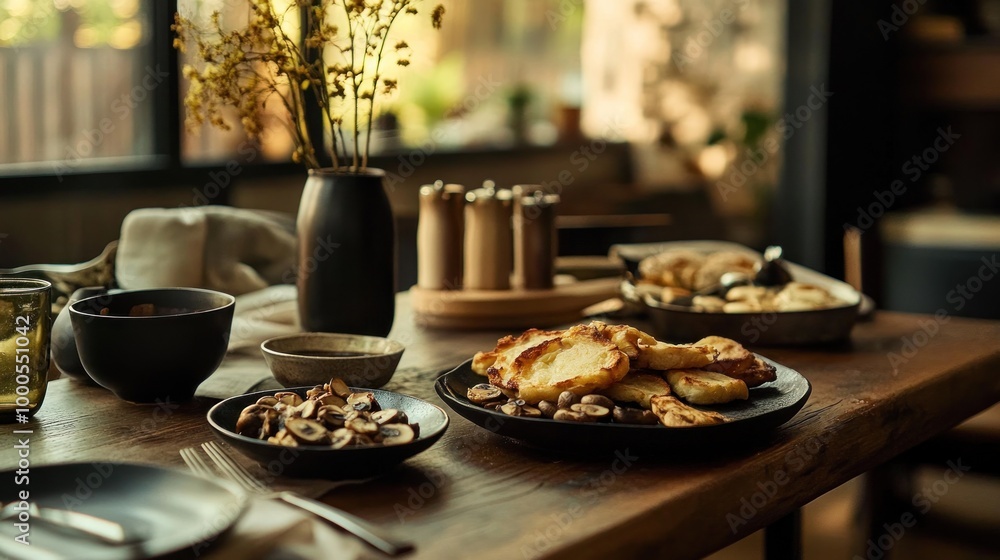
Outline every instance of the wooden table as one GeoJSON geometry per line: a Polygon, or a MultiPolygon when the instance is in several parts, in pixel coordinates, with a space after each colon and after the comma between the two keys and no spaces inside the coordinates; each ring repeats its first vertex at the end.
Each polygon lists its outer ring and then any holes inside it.
{"type": "MultiPolygon", "coordinates": [[[[695,558],[715,551],[792,513],[816,497],[971,416],[1000,400],[1000,323],[880,312],[873,322],[858,324],[849,345],[823,349],[759,349],[762,353],[804,374],[814,386],[806,407],[794,419],[757,444],[698,457],[677,449],[676,456],[645,457],[628,449],[571,456],[522,446],[479,428],[453,413],[449,430],[440,442],[391,474],[362,485],[339,488],[324,500],[388,527],[417,543],[416,558],[585,558],[616,557],[695,558]]],[[[32,426],[31,459],[33,465],[70,461],[135,461],[181,466],[178,450],[213,438],[203,418],[212,401],[199,400],[172,408],[129,405],[107,392],[66,379],[52,382],[45,403],[32,426]]],[[[386,389],[405,392],[441,404],[431,385],[438,373],[494,342],[498,333],[424,331],[412,324],[404,293],[393,336],[408,346],[399,370],[386,389]]],[[[16,452],[7,444],[0,452],[0,469],[11,469],[16,463],[16,452]]]]}

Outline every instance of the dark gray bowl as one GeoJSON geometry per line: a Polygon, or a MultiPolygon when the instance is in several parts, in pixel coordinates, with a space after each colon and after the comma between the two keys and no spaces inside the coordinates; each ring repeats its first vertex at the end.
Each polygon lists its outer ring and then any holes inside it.
{"type": "MultiPolygon", "coordinates": [[[[235,427],[241,411],[247,406],[256,402],[260,397],[273,395],[275,391],[264,391],[235,396],[224,400],[213,406],[207,414],[208,423],[220,439],[254,460],[271,473],[296,477],[335,479],[372,477],[390,471],[405,460],[428,449],[444,435],[449,423],[449,417],[444,410],[430,403],[408,395],[376,389],[350,387],[354,391],[371,391],[383,409],[392,408],[404,411],[411,422],[419,425],[419,436],[409,443],[389,446],[373,445],[337,449],[321,446],[288,447],[237,434],[235,427]]],[[[304,397],[311,386],[286,389],[304,397]]]]}
{"type": "Polygon", "coordinates": [[[109,389],[124,400],[141,403],[170,400],[175,402],[191,400],[197,387],[218,368],[227,350],[233,316],[235,299],[230,295],[209,290],[190,288],[167,288],[146,290],[130,290],[83,299],[69,306],[76,344],[81,361],[88,375],[98,384],[109,389]],[[138,304],[153,304],[159,308],[172,308],[185,310],[178,313],[145,317],[128,317],[130,309],[138,304]],[[101,316],[102,309],[106,309],[111,313],[101,316]]]}

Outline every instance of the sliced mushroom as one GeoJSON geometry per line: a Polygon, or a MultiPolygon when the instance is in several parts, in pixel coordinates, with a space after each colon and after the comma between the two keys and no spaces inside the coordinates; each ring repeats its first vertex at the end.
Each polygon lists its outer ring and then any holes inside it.
{"type": "Polygon", "coordinates": [[[467,397],[471,402],[479,404],[484,404],[504,398],[503,394],[499,388],[487,383],[481,383],[472,387],[467,390],[467,397]]]}
{"type": "Polygon", "coordinates": [[[370,392],[363,392],[359,393],[351,393],[347,398],[347,404],[359,412],[363,411],[374,412],[379,410],[379,406],[374,397],[374,394],[370,392]]]}
{"type": "Polygon", "coordinates": [[[371,420],[381,425],[392,423],[407,423],[408,419],[405,413],[397,409],[384,409],[371,414],[371,420]]]}
{"type": "Polygon", "coordinates": [[[616,406],[613,411],[613,418],[615,422],[626,424],[633,424],[652,425],[660,423],[657,417],[651,410],[645,410],[641,409],[616,406]]]}
{"type": "Polygon", "coordinates": [[[299,416],[306,419],[315,419],[319,408],[322,406],[313,400],[307,400],[295,408],[299,416]]]}
{"type": "Polygon", "coordinates": [[[289,406],[297,406],[301,404],[303,400],[297,393],[291,392],[279,392],[273,396],[280,402],[284,403],[289,406]]]}
{"type": "Polygon", "coordinates": [[[590,422],[594,421],[592,418],[581,412],[574,411],[567,409],[559,409],[552,418],[558,421],[581,422],[590,422]]]}
{"type": "Polygon", "coordinates": [[[334,405],[321,406],[317,413],[317,419],[325,425],[329,429],[336,429],[344,426],[346,421],[346,412],[342,409],[334,405]]]}
{"type": "Polygon", "coordinates": [[[513,416],[523,416],[523,411],[522,407],[515,402],[511,401],[504,404],[499,407],[500,411],[508,415],[513,416]]]}
{"type": "Polygon", "coordinates": [[[279,401],[273,396],[264,396],[258,399],[257,404],[269,406],[274,407],[279,401]]]}
{"type": "Polygon", "coordinates": [[[484,404],[484,408],[491,410],[498,411],[506,403],[502,400],[498,400],[484,404]]]}
{"type": "Polygon", "coordinates": [[[314,445],[323,443],[328,439],[329,433],[325,426],[318,421],[301,418],[293,418],[286,421],[285,428],[295,439],[302,443],[314,445]]]}
{"type": "Polygon", "coordinates": [[[611,413],[611,409],[595,404],[580,404],[571,405],[571,411],[583,413],[584,414],[596,421],[610,419],[611,413]]]}
{"type": "Polygon", "coordinates": [[[355,434],[354,439],[354,446],[360,446],[371,445],[377,443],[373,437],[367,435],[361,434],[355,434]]]}
{"type": "Polygon", "coordinates": [[[580,397],[574,393],[570,391],[563,391],[558,397],[557,404],[560,409],[569,409],[572,405],[580,402],[580,397]]]}
{"type": "Polygon", "coordinates": [[[614,408],[615,404],[613,400],[603,395],[592,394],[581,397],[580,403],[596,405],[606,408],[610,410],[614,408]]]}
{"type": "Polygon", "coordinates": [[[345,382],[338,378],[332,378],[327,384],[327,390],[335,395],[345,399],[352,394],[352,392],[345,382]]]}
{"type": "Polygon", "coordinates": [[[335,431],[330,434],[330,443],[332,448],[339,449],[352,445],[354,443],[355,433],[347,428],[342,428],[335,431]]]}
{"type": "Polygon", "coordinates": [[[273,436],[266,441],[284,446],[298,447],[299,443],[285,428],[280,430],[273,436]]]}
{"type": "Polygon", "coordinates": [[[331,393],[326,392],[316,398],[317,402],[318,402],[325,406],[331,405],[335,405],[340,407],[344,407],[347,403],[345,399],[331,393]]]}
{"type": "Polygon", "coordinates": [[[530,405],[524,404],[526,405],[521,406],[521,415],[525,417],[534,418],[541,418],[542,414],[541,410],[537,407],[530,405]]]}
{"type": "Polygon", "coordinates": [[[272,408],[265,411],[264,415],[265,419],[258,438],[263,440],[277,433],[280,429],[284,427],[284,418],[272,408]]]}
{"type": "Polygon", "coordinates": [[[245,407],[241,412],[236,424],[236,431],[238,434],[256,438],[260,436],[266,419],[265,415],[265,411],[270,410],[274,411],[272,407],[256,404],[245,407]]]}
{"type": "Polygon", "coordinates": [[[407,424],[395,423],[381,426],[380,433],[383,445],[396,445],[408,443],[416,439],[417,435],[412,427],[407,424]]]}
{"type": "Polygon", "coordinates": [[[322,385],[318,385],[310,389],[306,393],[307,399],[313,399],[327,393],[327,392],[322,385]]]}
{"type": "Polygon", "coordinates": [[[557,405],[550,401],[544,401],[544,400],[538,403],[538,407],[543,416],[547,418],[552,418],[559,409],[557,405]]]}
{"type": "Polygon", "coordinates": [[[363,418],[359,416],[344,426],[358,434],[370,436],[379,433],[379,424],[363,418]]]}

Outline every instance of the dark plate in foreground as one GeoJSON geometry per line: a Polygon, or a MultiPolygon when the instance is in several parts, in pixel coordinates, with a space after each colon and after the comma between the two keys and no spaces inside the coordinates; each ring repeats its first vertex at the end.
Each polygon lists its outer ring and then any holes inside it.
{"type": "Polygon", "coordinates": [[[466,396],[467,390],[474,385],[485,382],[485,378],[472,371],[470,360],[438,378],[434,387],[446,404],[462,416],[481,427],[500,435],[531,444],[556,448],[579,448],[581,444],[604,447],[629,446],[637,448],[662,448],[666,445],[682,444],[695,446],[718,443],[735,442],[759,436],[788,421],[803,407],[811,391],[811,385],[800,373],[762,357],[761,358],[777,368],[776,381],[751,389],[749,400],[701,408],[718,411],[731,420],[723,424],[685,428],[670,428],[660,425],[633,425],[609,423],[575,423],[542,418],[515,417],[487,409],[470,402],[466,396]]]}
{"type": "MultiPolygon", "coordinates": [[[[419,437],[410,443],[386,446],[377,445],[336,449],[321,446],[287,447],[237,434],[235,428],[240,412],[263,396],[273,395],[276,391],[264,391],[235,396],[217,403],[208,413],[208,421],[217,436],[273,473],[292,476],[329,479],[370,477],[390,470],[403,461],[429,448],[444,434],[449,422],[447,413],[439,407],[417,398],[389,391],[350,387],[355,392],[371,391],[382,409],[394,408],[404,412],[411,423],[419,424],[419,437]]],[[[295,392],[304,398],[311,386],[285,389],[295,392]]]]}
{"type": "Polygon", "coordinates": [[[30,519],[30,547],[14,542],[18,532],[13,519],[5,520],[0,526],[0,557],[38,560],[56,558],[116,560],[165,556],[190,559],[205,554],[218,535],[235,523],[248,504],[245,494],[228,482],[203,479],[185,471],[145,465],[121,463],[68,463],[30,468],[30,485],[18,484],[14,470],[0,474],[0,498],[3,502],[20,501],[19,493],[28,490],[30,503],[41,508],[67,509],[120,523],[127,534],[137,538],[133,544],[106,544],[97,538],[70,529],[53,526],[41,519],[30,519]]]}

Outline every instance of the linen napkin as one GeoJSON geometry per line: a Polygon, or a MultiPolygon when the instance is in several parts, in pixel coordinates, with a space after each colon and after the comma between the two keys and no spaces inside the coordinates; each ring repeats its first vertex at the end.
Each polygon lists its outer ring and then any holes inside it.
{"type": "Polygon", "coordinates": [[[236,297],[236,304],[227,357],[213,375],[200,385],[196,392],[196,396],[220,399],[257,390],[279,389],[281,385],[273,378],[262,356],[260,345],[266,339],[299,331],[296,290],[294,285],[277,285],[236,297]]]}
{"type": "Polygon", "coordinates": [[[205,560],[279,560],[333,558],[340,560],[366,560],[386,557],[355,537],[334,527],[320,518],[276,500],[256,498],[251,501],[248,509],[231,530],[214,543],[204,556],[205,560]]]}
{"type": "Polygon", "coordinates": [[[277,284],[294,281],[296,243],[293,218],[283,214],[219,206],[174,208],[145,208],[132,211],[125,218],[122,224],[115,265],[115,275],[119,286],[128,289],[171,287],[201,287],[236,295],[252,292],[277,284]]]}

